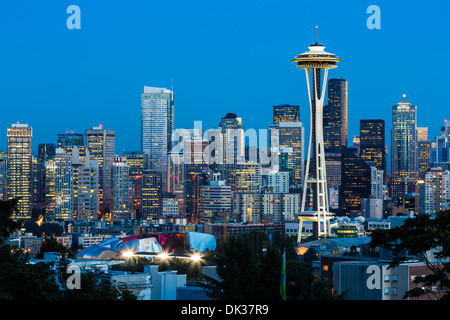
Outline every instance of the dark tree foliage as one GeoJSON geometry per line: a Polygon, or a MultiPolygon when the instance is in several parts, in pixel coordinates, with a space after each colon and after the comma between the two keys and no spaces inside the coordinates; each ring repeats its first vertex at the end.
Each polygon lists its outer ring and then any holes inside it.
{"type": "Polygon", "coordinates": [[[36,223],[31,221],[29,222],[24,223],[24,227],[26,231],[31,233],[35,236],[39,237],[44,236],[61,236],[64,230],[62,226],[60,224],[54,223],[44,223],[40,226],[36,223]]]}
{"type": "Polygon", "coordinates": [[[70,257],[74,256],[74,255],[71,251],[56,240],[56,238],[52,237],[47,237],[42,240],[44,241],[43,242],[41,248],[39,252],[36,256],[36,258],[43,258],[45,252],[56,252],[60,254],[62,256],[66,256],[66,255],[70,257]]]}
{"type": "Polygon", "coordinates": [[[17,230],[24,224],[20,221],[15,221],[11,219],[12,214],[17,211],[17,206],[19,199],[12,199],[7,201],[0,201],[0,244],[6,240],[13,232],[17,230]]]}
{"type": "Polygon", "coordinates": [[[220,243],[213,260],[217,268],[217,273],[221,281],[206,277],[205,289],[210,297],[217,300],[280,300],[280,284],[282,260],[282,254],[286,250],[286,285],[287,299],[337,299],[332,293],[331,287],[326,283],[314,278],[311,263],[297,261],[293,243],[293,239],[274,234],[270,242],[264,233],[259,235],[250,233],[244,236],[228,238],[220,243]]]}
{"type": "Polygon", "coordinates": [[[450,264],[448,260],[450,257],[450,211],[445,211],[440,213],[434,218],[424,214],[417,215],[415,218],[407,218],[402,226],[393,228],[388,230],[374,230],[371,241],[369,245],[373,247],[379,246],[392,251],[393,257],[388,267],[395,268],[401,263],[411,259],[411,255],[417,257],[424,261],[431,272],[428,276],[418,277],[413,281],[419,286],[406,292],[404,298],[413,297],[419,297],[425,295],[435,298],[432,288],[434,286],[438,287],[443,295],[437,298],[445,300],[449,300],[449,284],[450,264]],[[434,250],[434,261],[430,260],[429,251],[434,250]]]}
{"type": "MultiPolygon", "coordinates": [[[[64,254],[61,259],[56,268],[51,264],[41,262],[35,263],[30,263],[30,256],[22,250],[6,245],[5,240],[22,226],[21,221],[17,222],[11,219],[13,212],[16,211],[18,200],[14,199],[6,201],[0,201],[0,300],[55,300],[68,299],[73,300],[77,299],[102,300],[134,299],[136,298],[129,290],[119,290],[113,286],[107,279],[103,279],[95,272],[88,271],[81,274],[81,288],[69,290],[65,284],[70,274],[66,272],[69,262],[64,254]]],[[[54,238],[46,238],[40,253],[54,251],[62,253],[67,252],[67,249],[62,247],[54,238]]]]}

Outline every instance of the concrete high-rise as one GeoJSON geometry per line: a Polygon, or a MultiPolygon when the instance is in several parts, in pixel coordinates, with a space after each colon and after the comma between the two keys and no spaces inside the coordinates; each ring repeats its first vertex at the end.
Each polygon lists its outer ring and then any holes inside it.
{"type": "Polygon", "coordinates": [[[129,177],[130,168],[125,157],[115,157],[114,161],[112,165],[112,194],[111,217],[112,220],[124,220],[133,218],[132,201],[132,183],[129,177]]]}
{"type": "Polygon", "coordinates": [[[7,128],[7,199],[20,198],[18,205],[18,212],[14,212],[11,217],[13,219],[31,219],[32,207],[32,128],[26,124],[16,123],[7,128]]]}
{"type": "Polygon", "coordinates": [[[112,197],[111,170],[112,164],[114,160],[115,150],[115,131],[103,129],[102,125],[86,130],[86,143],[90,156],[90,160],[98,160],[99,170],[99,205],[100,213],[103,215],[110,213],[112,197]]]}
{"type": "Polygon", "coordinates": [[[144,86],[144,93],[141,94],[141,150],[148,155],[149,164],[148,165],[149,170],[153,170],[161,172],[163,191],[167,193],[168,153],[172,150],[173,146],[174,120],[174,96],[172,91],[164,88],[148,87],[144,86]]]}
{"type": "Polygon", "coordinates": [[[99,160],[90,160],[89,150],[86,151],[86,157],[81,158],[79,154],[79,150],[77,146],[73,146],[72,153],[72,215],[74,220],[96,219],[99,213],[99,197],[98,193],[99,185],[99,160]]]}

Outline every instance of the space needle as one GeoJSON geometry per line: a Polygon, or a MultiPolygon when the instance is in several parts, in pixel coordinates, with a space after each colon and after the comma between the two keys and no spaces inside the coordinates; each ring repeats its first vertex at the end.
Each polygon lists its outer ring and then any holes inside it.
{"type": "Polygon", "coordinates": [[[328,190],[327,188],[323,128],[323,107],[328,74],[328,69],[333,69],[337,67],[336,63],[342,61],[334,54],[326,52],[324,46],[318,42],[318,27],[316,27],[316,42],[308,47],[309,51],[296,56],[292,61],[297,63],[297,68],[305,70],[310,107],[310,132],[308,152],[301,207],[301,211],[299,215],[299,226],[297,243],[301,242],[303,223],[305,221],[312,221],[316,238],[320,238],[329,235],[330,230],[329,221],[335,216],[327,210],[329,210],[328,190]],[[313,196],[313,205],[312,210],[305,211],[308,188],[310,185],[313,196]],[[323,73],[323,83],[321,86],[321,75],[323,73]]]}

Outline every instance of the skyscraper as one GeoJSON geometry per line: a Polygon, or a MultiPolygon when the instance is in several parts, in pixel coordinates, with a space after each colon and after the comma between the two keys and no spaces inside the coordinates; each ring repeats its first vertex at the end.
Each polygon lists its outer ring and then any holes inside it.
{"type": "Polygon", "coordinates": [[[292,148],[293,152],[294,164],[291,185],[298,185],[302,183],[304,178],[304,166],[305,154],[304,129],[303,124],[300,120],[296,122],[279,122],[276,126],[278,130],[278,143],[280,148],[292,148]]]}
{"type": "Polygon", "coordinates": [[[324,108],[323,120],[324,130],[324,140],[325,148],[332,148],[344,146],[346,147],[348,142],[348,84],[347,80],[340,78],[333,79],[329,79],[328,84],[328,103],[324,108]]]}
{"type": "Polygon", "coordinates": [[[381,119],[371,120],[367,120],[363,119],[365,120],[360,120],[360,150],[359,154],[364,161],[370,161],[374,162],[377,169],[386,172],[386,156],[385,133],[385,121],[381,119]]]}
{"type": "Polygon", "coordinates": [[[7,198],[10,199],[20,197],[18,208],[18,213],[14,212],[11,217],[14,219],[30,219],[32,210],[31,206],[32,204],[32,128],[26,124],[16,123],[7,128],[7,198]]]}
{"type": "Polygon", "coordinates": [[[361,199],[370,197],[371,193],[371,177],[372,171],[370,165],[358,156],[355,149],[347,148],[343,147],[342,150],[342,171],[341,184],[339,188],[339,208],[346,214],[350,214],[361,210],[361,199]]]}
{"type": "Polygon", "coordinates": [[[53,159],[55,155],[56,145],[52,143],[39,143],[38,146],[38,157],[36,158],[33,157],[33,209],[41,210],[45,210],[45,203],[46,185],[45,181],[46,177],[45,167],[46,165],[46,161],[53,159]]]}
{"type": "Polygon", "coordinates": [[[81,158],[79,155],[79,150],[77,146],[74,146],[71,153],[72,155],[72,211],[73,219],[77,220],[90,219],[96,219],[99,212],[99,197],[98,193],[99,185],[99,160],[90,160],[89,150],[86,151],[86,157],[81,158]]]}
{"type": "Polygon", "coordinates": [[[126,157],[126,161],[129,168],[129,178],[132,183],[133,195],[133,210],[136,212],[136,216],[139,217],[141,213],[142,207],[141,201],[142,199],[142,177],[143,171],[147,169],[148,161],[148,155],[141,151],[129,151],[122,154],[126,157]]]}
{"type": "Polygon", "coordinates": [[[111,170],[112,164],[114,160],[115,150],[115,131],[103,129],[102,125],[86,130],[86,136],[87,148],[89,152],[91,160],[98,160],[99,170],[99,208],[102,215],[104,215],[110,212],[112,197],[111,170]]]}
{"type": "Polygon", "coordinates": [[[173,146],[172,135],[174,132],[174,99],[173,92],[164,88],[148,87],[144,86],[144,93],[141,94],[141,150],[148,155],[149,164],[148,166],[149,170],[153,170],[160,171],[162,175],[163,191],[167,193],[168,153],[172,150],[173,146]]]}
{"type": "Polygon", "coordinates": [[[223,157],[225,164],[231,164],[240,163],[244,161],[245,157],[245,143],[244,126],[241,118],[234,113],[228,113],[220,120],[219,127],[222,131],[224,139],[223,157]]]}
{"type": "Polygon", "coordinates": [[[230,216],[232,207],[232,196],[231,187],[227,185],[224,180],[220,180],[220,174],[216,172],[206,185],[200,186],[199,220],[205,223],[213,223],[218,219],[223,220],[222,215],[224,214],[230,216]]]}
{"type": "Polygon", "coordinates": [[[450,206],[448,199],[450,199],[450,172],[439,167],[437,168],[432,168],[424,173],[425,181],[419,181],[419,191],[420,195],[419,199],[419,213],[434,215],[442,211],[449,210],[450,206]]]}
{"type": "Polygon", "coordinates": [[[418,141],[417,134],[417,108],[408,101],[405,94],[397,104],[392,107],[392,117],[391,146],[392,150],[391,155],[391,169],[392,173],[391,190],[391,197],[400,196],[407,192],[413,192],[417,177],[417,145],[418,141]]]}
{"type": "Polygon", "coordinates": [[[297,105],[293,105],[286,104],[282,105],[279,105],[273,106],[273,124],[277,124],[280,122],[296,122],[300,121],[300,113],[299,106],[297,105]]]}
{"type": "Polygon", "coordinates": [[[114,161],[112,165],[112,194],[111,217],[112,220],[121,220],[130,219],[133,217],[132,202],[132,183],[129,178],[129,174],[130,168],[125,157],[115,157],[114,161]]]}
{"type": "Polygon", "coordinates": [[[45,197],[46,201],[46,218],[50,221],[67,221],[73,219],[72,212],[72,167],[71,169],[72,158],[71,154],[67,153],[61,148],[57,148],[53,158],[45,162],[46,170],[46,179],[45,177],[46,185],[46,193],[45,197]]]}
{"type": "Polygon", "coordinates": [[[148,220],[151,220],[155,218],[159,215],[161,215],[162,210],[161,207],[162,189],[161,172],[152,170],[144,170],[142,177],[142,217],[148,220]]]}

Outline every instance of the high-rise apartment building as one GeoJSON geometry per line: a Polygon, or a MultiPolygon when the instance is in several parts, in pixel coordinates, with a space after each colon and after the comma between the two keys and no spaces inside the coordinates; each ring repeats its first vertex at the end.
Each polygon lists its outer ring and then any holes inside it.
{"type": "Polygon", "coordinates": [[[72,170],[71,166],[72,162],[72,158],[71,154],[67,153],[61,148],[56,148],[55,155],[52,159],[45,161],[45,169],[46,193],[45,197],[46,203],[46,217],[48,221],[68,221],[73,219],[72,212],[72,170]]]}
{"type": "Polygon", "coordinates": [[[172,150],[173,146],[172,136],[174,132],[174,96],[172,91],[164,88],[148,87],[144,86],[144,93],[141,94],[141,150],[148,155],[149,164],[148,167],[151,170],[155,170],[161,172],[163,188],[164,192],[167,192],[168,153],[172,150]]]}
{"type": "Polygon", "coordinates": [[[224,216],[231,216],[232,202],[232,194],[231,187],[227,185],[225,181],[220,179],[220,173],[215,173],[208,183],[200,187],[199,221],[208,224],[216,222],[218,220],[223,222],[224,216]]]}
{"type": "Polygon", "coordinates": [[[161,214],[162,210],[161,208],[162,186],[161,172],[153,170],[144,170],[142,176],[142,217],[148,220],[152,220],[161,214]]]}
{"type": "Polygon", "coordinates": [[[377,169],[386,172],[387,165],[386,160],[385,128],[385,121],[381,119],[368,120],[364,119],[365,120],[360,120],[360,151],[359,153],[362,159],[366,161],[370,161],[374,162],[377,169]]]}
{"type": "Polygon", "coordinates": [[[18,205],[18,212],[14,212],[11,217],[14,219],[30,219],[32,211],[32,128],[26,124],[16,123],[7,128],[7,199],[20,198],[18,205]]]}
{"type": "Polygon", "coordinates": [[[325,148],[346,147],[348,142],[348,81],[341,78],[328,79],[328,103],[324,108],[323,120],[324,130],[324,144],[325,148]]]}
{"type": "Polygon", "coordinates": [[[86,145],[90,155],[90,160],[97,160],[99,167],[99,187],[98,191],[99,199],[99,206],[101,214],[105,215],[110,212],[112,197],[111,170],[114,159],[115,151],[115,131],[103,129],[102,125],[86,130],[86,145]]]}
{"type": "Polygon", "coordinates": [[[392,113],[391,150],[391,170],[392,174],[391,189],[391,197],[400,196],[407,192],[413,192],[416,181],[418,169],[417,162],[417,146],[418,142],[417,119],[417,108],[409,102],[405,94],[397,104],[392,107],[392,113]]]}
{"type": "Polygon", "coordinates": [[[260,191],[262,183],[262,168],[260,163],[254,163],[248,162],[235,165],[228,165],[228,170],[227,185],[231,186],[233,192],[252,193],[256,193],[260,191]]]}
{"type": "Polygon", "coordinates": [[[114,161],[112,165],[112,194],[111,217],[112,220],[124,220],[133,218],[132,201],[132,183],[129,176],[130,168],[127,162],[127,158],[123,157],[115,157],[114,161]]]}
{"type": "Polygon", "coordinates": [[[442,211],[449,210],[450,206],[448,199],[450,199],[450,172],[439,167],[437,168],[432,168],[425,173],[423,181],[419,181],[419,213],[434,215],[442,211]]]}
{"type": "Polygon", "coordinates": [[[90,159],[89,149],[87,150],[86,157],[80,158],[78,147],[74,146],[72,150],[72,214],[74,220],[97,219],[100,212],[99,209],[99,196],[98,192],[99,186],[99,161],[90,159]]]}
{"type": "Polygon", "coordinates": [[[148,161],[148,155],[141,151],[124,151],[123,156],[126,157],[126,161],[129,168],[129,178],[132,184],[133,201],[133,205],[132,209],[136,212],[136,216],[140,217],[142,206],[141,202],[142,198],[142,177],[143,171],[147,169],[148,161]]]}

